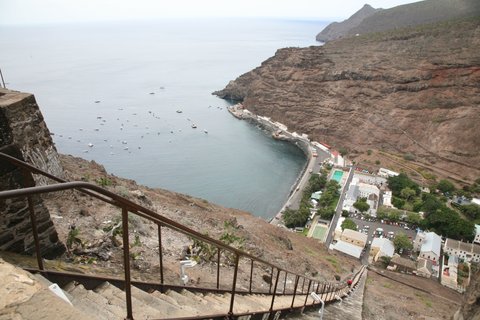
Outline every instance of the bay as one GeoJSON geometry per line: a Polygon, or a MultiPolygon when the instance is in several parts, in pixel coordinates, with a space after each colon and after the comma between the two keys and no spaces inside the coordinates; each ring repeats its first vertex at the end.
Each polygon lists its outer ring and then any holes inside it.
{"type": "Polygon", "coordinates": [[[266,219],[273,217],[284,203],[306,160],[302,152],[292,144],[276,141],[253,125],[233,118],[226,110],[229,103],[210,94],[214,91],[221,89],[232,79],[258,66],[282,47],[318,45],[315,41],[315,35],[327,23],[308,21],[242,19],[180,20],[122,22],[33,26],[1,26],[0,31],[0,65],[9,88],[34,93],[59,151],[101,163],[109,172],[151,187],[159,187],[195,196],[229,207],[245,210],[266,219]]]}

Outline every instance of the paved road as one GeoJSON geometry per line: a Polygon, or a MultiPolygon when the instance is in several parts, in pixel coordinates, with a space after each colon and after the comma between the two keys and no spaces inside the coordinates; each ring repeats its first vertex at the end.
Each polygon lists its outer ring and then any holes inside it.
{"type": "Polygon", "coordinates": [[[317,157],[312,157],[309,161],[306,168],[304,173],[296,187],[278,214],[274,217],[270,223],[276,225],[281,224],[281,214],[287,207],[295,210],[299,208],[300,202],[302,198],[304,188],[308,185],[309,177],[310,179],[311,172],[318,173],[324,160],[329,158],[330,156],[328,153],[318,148],[314,147],[318,155],[317,157]]]}
{"type": "Polygon", "coordinates": [[[343,204],[348,188],[352,180],[355,171],[354,167],[350,167],[349,175],[347,179],[341,194],[340,197],[339,201],[337,205],[336,212],[330,224],[330,226],[327,237],[325,243],[326,246],[329,247],[334,235],[335,229],[342,212],[343,204]]]}

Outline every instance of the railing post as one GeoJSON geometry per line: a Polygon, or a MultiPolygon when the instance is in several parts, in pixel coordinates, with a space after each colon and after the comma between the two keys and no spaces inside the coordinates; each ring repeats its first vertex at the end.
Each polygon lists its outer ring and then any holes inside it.
{"type": "Polygon", "coordinates": [[[219,285],[220,271],[220,262],[221,252],[220,247],[218,247],[217,252],[217,273],[216,284],[216,288],[219,289],[219,285]]]}
{"type": "Polygon", "coordinates": [[[302,295],[304,292],[305,278],[303,277],[302,287],[301,291],[302,295]]]}
{"type": "Polygon", "coordinates": [[[40,246],[37,227],[36,216],[34,210],[33,202],[32,201],[31,196],[27,196],[27,199],[30,216],[30,219],[32,227],[35,248],[37,261],[39,269],[40,270],[44,270],[43,259],[42,259],[40,246]]]}
{"type": "Polygon", "coordinates": [[[272,298],[270,309],[271,312],[273,309],[276,293],[279,277],[280,273],[280,269],[277,269],[277,274],[274,287],[272,298]]]}
{"type": "Polygon", "coordinates": [[[318,294],[319,290],[320,282],[317,283],[317,289],[316,287],[315,293],[318,294]]]}
{"type": "Polygon", "coordinates": [[[130,266],[129,247],[128,215],[128,211],[126,207],[122,207],[122,221],[123,243],[124,266],[125,280],[125,289],[126,299],[127,315],[126,319],[129,320],[133,319],[132,307],[131,290],[130,266]]]}
{"type": "Polygon", "coordinates": [[[1,69],[0,70],[0,75],[2,83],[4,88],[6,89],[5,83],[1,69]]]}
{"type": "Polygon", "coordinates": [[[296,275],[294,288],[292,300],[291,307],[292,309],[294,305],[294,301],[296,296],[297,288],[299,280],[299,276],[297,275],[296,275]]]}
{"type": "Polygon", "coordinates": [[[285,294],[286,290],[287,277],[288,273],[288,272],[285,271],[285,278],[284,283],[283,294],[285,294]]]}
{"type": "Polygon", "coordinates": [[[309,293],[312,281],[313,280],[309,280],[307,292],[306,297],[304,303],[304,305],[305,307],[309,296],[308,292],[309,293]]]}
{"type": "Polygon", "coordinates": [[[252,292],[252,284],[253,272],[254,262],[252,258],[251,263],[250,277],[249,290],[250,295],[252,292]]]}
{"type": "MultiPolygon", "coordinates": [[[[162,243],[162,239],[161,224],[158,224],[158,230],[159,248],[159,259],[160,275],[160,279],[162,286],[164,283],[163,264],[163,254],[162,243]]],[[[163,286],[162,289],[163,291],[163,286]]]]}
{"type": "Polygon", "coordinates": [[[271,293],[273,278],[274,274],[273,276],[274,270],[273,265],[271,268],[271,274],[270,283],[269,290],[269,294],[271,294],[271,293]]]}
{"type": "Polygon", "coordinates": [[[238,253],[235,253],[235,266],[233,280],[231,295],[231,298],[229,311],[228,313],[230,317],[231,318],[233,314],[234,301],[236,288],[237,275],[238,273],[239,257],[238,253]]]}

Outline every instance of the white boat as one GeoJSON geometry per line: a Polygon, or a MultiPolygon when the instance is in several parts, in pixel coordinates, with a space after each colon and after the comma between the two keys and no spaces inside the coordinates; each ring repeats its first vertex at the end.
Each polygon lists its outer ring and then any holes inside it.
{"type": "Polygon", "coordinates": [[[204,133],[207,134],[208,134],[208,132],[205,128],[204,130],[204,133]]]}
{"type": "Polygon", "coordinates": [[[90,147],[93,147],[94,146],[93,143],[88,143],[89,148],[90,147]]]}
{"type": "Polygon", "coordinates": [[[192,124],[191,127],[195,129],[196,128],[197,128],[196,124],[192,124]]]}

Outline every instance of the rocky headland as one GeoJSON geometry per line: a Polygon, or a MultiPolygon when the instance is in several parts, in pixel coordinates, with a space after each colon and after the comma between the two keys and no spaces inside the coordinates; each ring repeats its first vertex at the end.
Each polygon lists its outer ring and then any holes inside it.
{"type": "Polygon", "coordinates": [[[274,56],[263,62],[261,66],[231,81],[224,89],[213,93],[220,97],[243,102],[244,107],[256,114],[270,117],[295,131],[309,134],[312,139],[325,142],[347,153],[354,159],[370,150],[402,162],[408,159],[408,165],[421,174],[425,171],[433,171],[434,175],[448,177],[458,182],[468,182],[480,176],[480,149],[477,142],[480,135],[478,107],[480,103],[480,18],[471,18],[425,25],[387,32],[362,35],[329,42],[325,45],[305,48],[287,48],[278,50],[274,56]]]}

